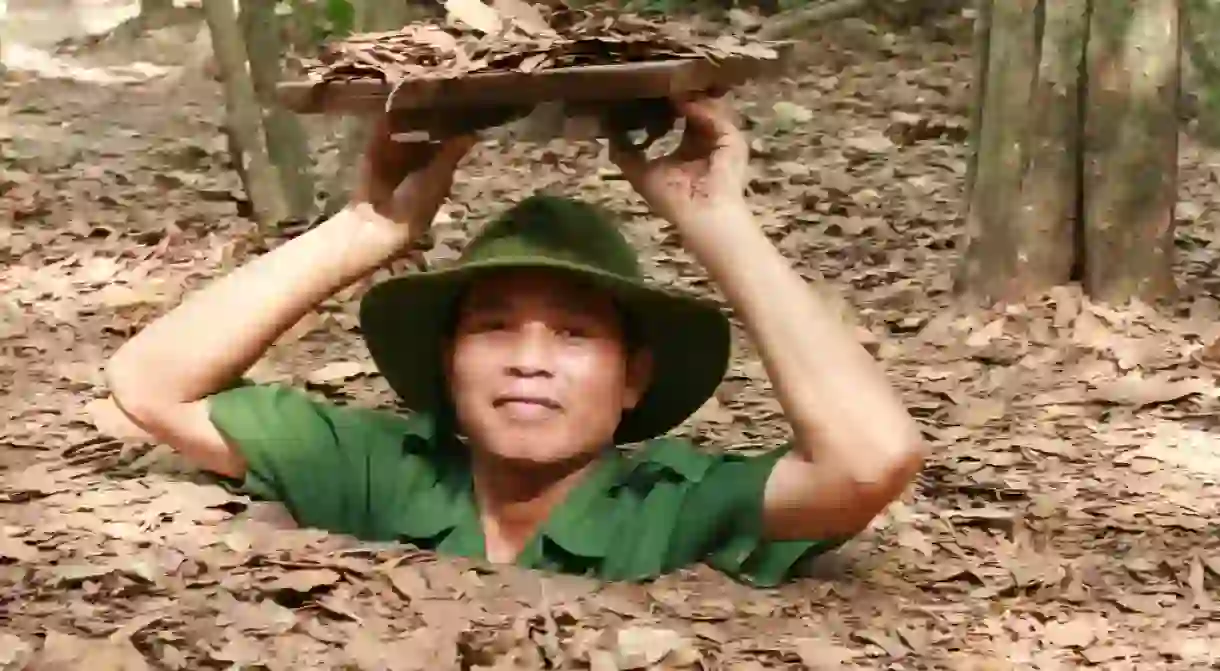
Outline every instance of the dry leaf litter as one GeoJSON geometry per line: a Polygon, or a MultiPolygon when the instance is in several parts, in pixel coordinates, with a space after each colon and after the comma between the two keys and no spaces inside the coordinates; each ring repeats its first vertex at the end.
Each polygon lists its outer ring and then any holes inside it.
{"type": "Polygon", "coordinates": [[[554,68],[661,60],[700,58],[714,60],[739,57],[770,60],[780,57],[775,44],[751,39],[733,33],[705,36],[695,33],[687,23],[646,19],[635,14],[598,12],[562,6],[555,8],[530,4],[520,0],[496,0],[493,7],[478,0],[446,0],[447,25],[417,22],[396,31],[357,35],[326,45],[317,60],[306,65],[307,76],[318,82],[372,79],[396,83],[412,79],[441,79],[486,72],[538,72],[554,68]]]}
{"type": "MultiPolygon", "coordinates": [[[[1220,154],[1184,140],[1177,271],[1186,297],[1175,314],[1095,305],[1065,287],[1027,304],[968,314],[952,310],[947,288],[958,256],[969,78],[968,30],[954,46],[847,21],[808,38],[816,59],[791,81],[743,89],[739,102],[752,136],[752,197],[769,235],[801,272],[841,288],[869,347],[883,363],[936,451],[915,486],[857,541],[809,566],[810,577],[776,590],[753,591],[699,568],[643,585],[598,585],[580,579],[493,568],[292,528],[281,509],[229,494],[123,423],[108,403],[100,367],[121,342],[192,289],[262,250],[238,210],[240,189],[225,154],[217,87],[194,79],[115,88],[10,75],[4,80],[0,186],[0,428],[0,669],[501,669],[575,668],[588,669],[1206,669],[1220,663],[1220,556],[1215,526],[1220,465],[1215,379],[1220,360],[1220,285],[1215,277],[1220,154]]],[[[668,227],[651,217],[592,145],[511,146],[490,139],[461,167],[454,198],[441,215],[429,262],[449,260],[472,229],[510,201],[540,188],[564,189],[621,210],[656,279],[719,297],[668,227]]],[[[338,402],[391,406],[391,392],[372,369],[355,333],[355,306],[363,285],[347,290],[301,321],[250,374],[256,379],[296,383],[338,402]]],[[[773,446],[787,434],[760,361],[740,335],[732,370],[716,397],[681,429],[699,441],[751,449],[773,446]]],[[[320,171],[334,169],[333,145],[319,146],[320,171]]],[[[102,50],[91,57],[118,60],[124,55],[102,50]]]]}

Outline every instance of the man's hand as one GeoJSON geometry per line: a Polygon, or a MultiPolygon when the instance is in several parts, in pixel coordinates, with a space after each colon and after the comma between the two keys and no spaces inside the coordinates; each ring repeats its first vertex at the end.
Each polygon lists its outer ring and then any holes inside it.
{"type": "Polygon", "coordinates": [[[654,212],[679,226],[696,225],[715,213],[723,213],[727,208],[743,212],[749,148],[745,138],[734,122],[732,108],[724,97],[701,96],[693,99],[673,101],[674,107],[686,122],[680,146],[668,155],[649,160],[642,151],[631,147],[619,138],[611,139],[610,157],[654,212]]]}
{"type": "Polygon", "coordinates": [[[397,225],[401,225],[408,240],[416,239],[428,230],[440,206],[449,195],[457,165],[478,140],[473,136],[458,136],[434,143],[420,142],[405,143],[393,140],[389,116],[381,116],[372,129],[360,167],[359,180],[352,196],[353,205],[368,204],[376,214],[397,225]]]}

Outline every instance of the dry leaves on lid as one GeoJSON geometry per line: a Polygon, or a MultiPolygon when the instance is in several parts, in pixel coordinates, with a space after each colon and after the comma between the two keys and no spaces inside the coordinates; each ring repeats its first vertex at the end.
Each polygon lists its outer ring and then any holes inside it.
{"type": "Polygon", "coordinates": [[[733,56],[770,61],[779,57],[775,44],[724,34],[709,38],[697,35],[680,24],[650,20],[626,13],[598,13],[588,10],[530,4],[522,0],[495,0],[492,6],[477,0],[444,0],[452,25],[444,27],[426,23],[411,23],[397,31],[359,34],[326,45],[318,59],[308,64],[309,78],[318,82],[358,79],[371,79],[397,83],[407,79],[451,78],[479,72],[530,72],[559,67],[611,64],[681,58],[722,60],[733,56]]]}
{"type": "Polygon", "coordinates": [[[504,27],[503,18],[499,12],[479,0],[444,0],[444,4],[449,16],[482,33],[494,35],[499,34],[504,27]]]}
{"type": "Polygon", "coordinates": [[[524,0],[494,0],[494,10],[501,15],[509,18],[517,27],[533,36],[538,36],[558,38],[559,34],[552,28],[538,6],[524,0]]]}

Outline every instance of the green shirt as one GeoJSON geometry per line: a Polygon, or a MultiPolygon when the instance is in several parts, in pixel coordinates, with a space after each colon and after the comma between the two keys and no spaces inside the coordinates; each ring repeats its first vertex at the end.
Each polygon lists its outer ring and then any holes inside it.
{"type": "MultiPolygon", "coordinates": [[[[298,523],[373,541],[399,541],[443,553],[484,560],[484,538],[474,499],[467,451],[451,442],[437,441],[432,418],[334,405],[314,400],[301,391],[272,384],[229,389],[210,398],[210,417],[215,426],[242,451],[249,467],[242,488],[253,497],[283,502],[298,523]]],[[[760,538],[764,486],[783,449],[756,456],[707,453],[685,440],[660,437],[629,453],[612,449],[554,511],[516,560],[519,566],[619,580],[643,580],[702,561],[736,579],[759,586],[772,586],[786,580],[802,558],[837,545],[837,541],[767,541],[760,538]]]]}

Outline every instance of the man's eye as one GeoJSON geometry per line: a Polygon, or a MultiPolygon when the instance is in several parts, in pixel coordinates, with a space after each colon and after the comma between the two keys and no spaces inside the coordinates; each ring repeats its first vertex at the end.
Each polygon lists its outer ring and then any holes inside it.
{"type": "Polygon", "coordinates": [[[576,326],[565,326],[557,328],[557,333],[563,337],[568,338],[583,338],[588,336],[588,329],[576,326]]]}

